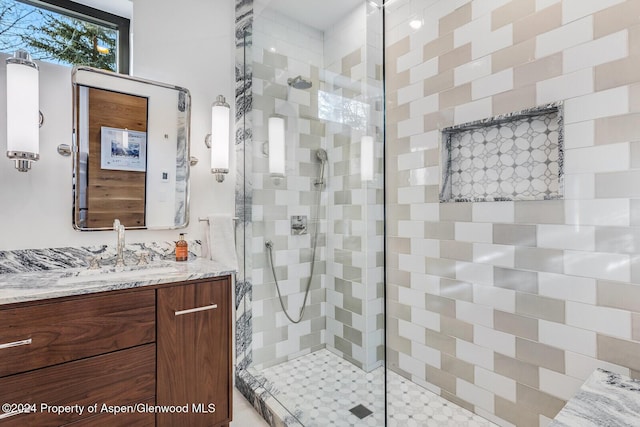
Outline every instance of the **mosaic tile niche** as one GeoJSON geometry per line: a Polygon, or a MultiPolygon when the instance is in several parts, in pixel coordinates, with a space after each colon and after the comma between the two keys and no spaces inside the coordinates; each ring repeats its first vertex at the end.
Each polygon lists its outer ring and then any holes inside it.
{"type": "Polygon", "coordinates": [[[563,154],[563,115],[561,102],[443,129],[442,134],[444,167],[440,197],[440,202],[465,202],[531,200],[549,200],[562,198],[563,154]]]}

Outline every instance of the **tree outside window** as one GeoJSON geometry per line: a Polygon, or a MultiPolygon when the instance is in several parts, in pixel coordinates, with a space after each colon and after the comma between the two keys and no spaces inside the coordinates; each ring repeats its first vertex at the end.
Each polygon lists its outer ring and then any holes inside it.
{"type": "Polygon", "coordinates": [[[84,65],[117,72],[117,60],[118,30],[87,21],[14,0],[0,0],[0,52],[12,53],[18,49],[28,50],[33,59],[67,65],[84,65]]]}

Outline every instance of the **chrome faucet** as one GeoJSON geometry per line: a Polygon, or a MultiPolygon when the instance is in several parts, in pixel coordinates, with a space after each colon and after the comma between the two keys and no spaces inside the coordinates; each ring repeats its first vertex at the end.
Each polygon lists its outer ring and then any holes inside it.
{"type": "Polygon", "coordinates": [[[125,227],[120,223],[119,219],[115,219],[113,224],[113,228],[117,233],[117,249],[116,260],[115,267],[121,267],[125,266],[124,258],[125,238],[125,227]]]}

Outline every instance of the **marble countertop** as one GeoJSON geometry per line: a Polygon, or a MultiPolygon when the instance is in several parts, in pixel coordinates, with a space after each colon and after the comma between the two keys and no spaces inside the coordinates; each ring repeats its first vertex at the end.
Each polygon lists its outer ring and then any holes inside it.
{"type": "Polygon", "coordinates": [[[550,424],[550,427],[578,426],[583,427],[592,427],[638,426],[640,422],[640,380],[634,380],[622,375],[599,369],[587,379],[575,396],[571,398],[550,424]]]}
{"type": "Polygon", "coordinates": [[[69,296],[132,288],[222,276],[232,274],[236,271],[214,261],[198,258],[184,262],[168,261],[153,262],[143,266],[128,266],[123,268],[103,267],[98,270],[90,270],[85,267],[81,268],[70,268],[40,271],[0,274],[0,305],[32,301],[69,296]]]}

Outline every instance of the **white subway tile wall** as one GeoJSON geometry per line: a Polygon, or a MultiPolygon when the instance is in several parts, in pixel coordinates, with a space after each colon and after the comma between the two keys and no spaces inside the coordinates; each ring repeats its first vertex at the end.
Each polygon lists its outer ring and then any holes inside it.
{"type": "Polygon", "coordinates": [[[387,305],[388,367],[402,375],[500,425],[545,426],[597,366],[640,378],[640,305],[635,304],[640,280],[640,238],[634,227],[640,225],[639,177],[640,157],[637,114],[640,110],[640,61],[640,0],[401,0],[388,6],[386,26],[387,172],[387,305]],[[467,203],[455,208],[437,206],[442,164],[428,153],[440,148],[440,130],[446,127],[557,101],[564,101],[565,125],[564,200],[467,203]],[[421,13],[425,25],[419,30],[407,30],[410,13],[421,13]],[[423,180],[426,166],[439,180],[423,180]]]}
{"type": "Polygon", "coordinates": [[[562,21],[563,23],[567,23],[585,16],[591,15],[601,10],[606,9],[624,2],[626,0],[563,0],[562,21]]]}
{"type": "MultiPolygon", "coordinates": [[[[253,330],[253,366],[260,369],[322,347],[322,330],[324,326],[326,308],[321,288],[325,280],[325,263],[326,251],[322,236],[318,248],[316,271],[319,275],[313,282],[306,319],[298,325],[292,325],[283,314],[276,294],[274,280],[268,261],[264,244],[267,239],[274,241],[274,264],[289,313],[297,317],[304,294],[304,288],[310,269],[309,236],[290,236],[290,215],[312,215],[313,198],[304,196],[310,193],[312,175],[317,173],[311,161],[310,144],[303,145],[302,141],[309,140],[320,141],[324,135],[315,125],[311,130],[311,120],[297,120],[300,109],[311,109],[311,92],[287,87],[287,78],[299,75],[311,80],[316,86],[323,53],[323,37],[321,32],[302,25],[266,8],[254,21],[253,51],[253,160],[253,244],[251,250],[253,257],[253,268],[251,272],[253,280],[252,300],[253,330]],[[300,158],[299,162],[288,162],[287,176],[280,185],[275,185],[269,176],[266,157],[262,151],[262,145],[267,139],[267,119],[273,112],[287,116],[290,143],[287,152],[289,158],[300,158]],[[301,147],[297,153],[292,147],[301,147]]],[[[326,210],[321,210],[320,233],[326,233],[326,210]]],[[[326,196],[322,201],[326,207],[326,196]]]]}
{"type": "MultiPolygon", "coordinates": [[[[595,139],[595,121],[585,121],[569,124],[565,124],[564,130],[565,144],[565,149],[570,149],[582,147],[589,147],[594,145],[595,139]]],[[[589,79],[593,80],[592,74],[590,72],[589,79]]]]}
{"type": "MultiPolygon", "coordinates": [[[[570,73],[566,73],[560,76],[540,81],[536,83],[536,100],[537,104],[544,104],[553,102],[559,99],[568,99],[593,93],[594,89],[593,72],[593,68],[586,68],[570,73]]],[[[589,124],[593,127],[593,122],[580,122],[572,126],[584,125],[585,123],[589,124]]],[[[587,137],[583,145],[590,145],[585,142],[590,140],[587,137]]],[[[580,142],[582,138],[577,138],[576,142],[580,142]]],[[[593,140],[593,131],[591,134],[591,140],[593,140]]],[[[564,64],[568,63],[565,59],[564,64]]],[[[567,127],[565,127],[565,132],[567,131],[567,127]]]]}
{"type": "MultiPolygon", "coordinates": [[[[383,356],[383,227],[381,139],[375,149],[374,180],[367,182],[360,179],[360,139],[354,136],[352,125],[321,117],[320,91],[334,96],[333,101],[345,104],[354,101],[367,106],[366,122],[360,124],[370,132],[381,125],[382,109],[381,57],[380,50],[382,34],[373,32],[374,25],[367,26],[367,19],[373,19],[364,3],[325,31],[311,28],[269,8],[258,12],[254,20],[253,71],[253,127],[252,179],[253,185],[252,295],[253,299],[253,367],[262,369],[326,347],[368,372],[381,365],[383,356]],[[266,239],[273,240],[275,269],[288,312],[296,318],[303,302],[306,283],[311,273],[312,233],[301,236],[291,235],[291,215],[307,215],[310,232],[314,227],[316,188],[314,182],[321,170],[315,152],[320,147],[328,152],[325,182],[320,198],[318,249],[310,296],[303,321],[296,326],[286,319],[278,299],[264,244],[266,239]],[[267,139],[267,118],[274,113],[286,116],[286,177],[278,185],[269,177],[267,158],[263,151],[263,144],[267,139]],[[311,81],[312,87],[306,91],[290,87],[286,81],[299,75],[311,81]]],[[[408,153],[397,161],[400,168],[409,171],[426,166],[422,153],[408,153]]],[[[408,70],[422,62],[422,54],[414,53],[403,58],[401,66],[408,70]]],[[[417,124],[406,122],[407,132],[411,133],[423,126],[420,119],[417,124]]],[[[416,99],[415,90],[407,88],[399,98],[416,99]]],[[[403,197],[412,202],[422,197],[409,189],[403,197]]],[[[410,257],[402,261],[409,269],[415,269],[414,261],[410,257]]],[[[423,247],[423,251],[438,249],[435,242],[423,247]]],[[[428,103],[420,102],[420,109],[428,107],[428,103]]],[[[337,105],[323,107],[333,111],[337,105]]],[[[425,182],[437,182],[437,176],[425,182]]]]}

